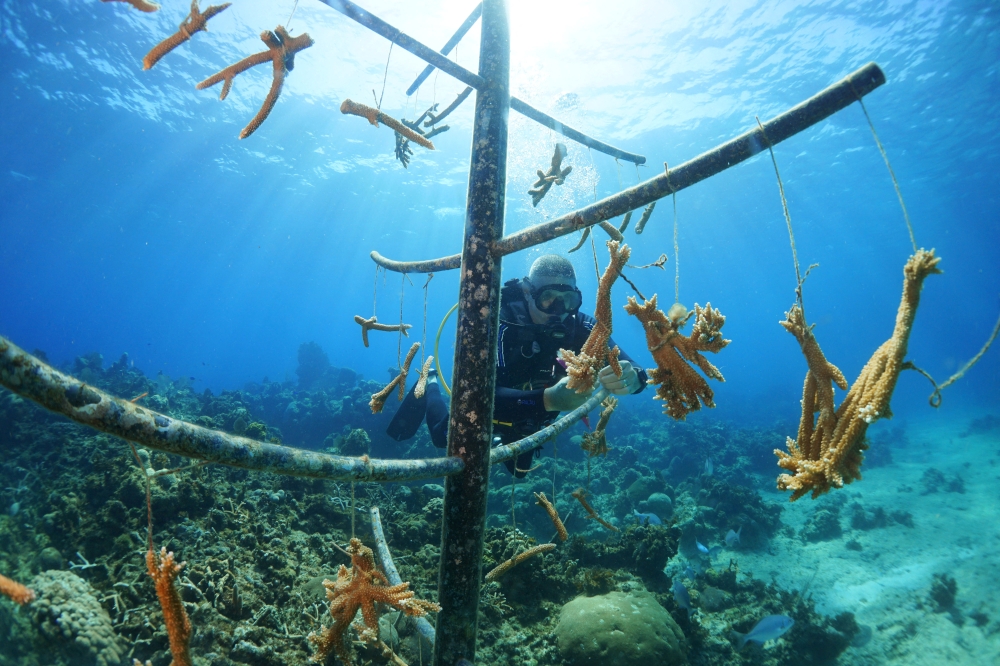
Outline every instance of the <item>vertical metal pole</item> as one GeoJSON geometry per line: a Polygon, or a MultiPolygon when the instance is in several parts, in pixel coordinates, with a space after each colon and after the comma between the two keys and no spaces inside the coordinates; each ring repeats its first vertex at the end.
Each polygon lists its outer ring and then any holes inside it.
{"type": "Polygon", "coordinates": [[[466,464],[462,473],[446,478],[438,599],[442,609],[437,618],[434,665],[453,666],[462,658],[474,662],[489,474],[501,271],[500,259],[492,257],[491,245],[503,235],[506,179],[507,127],[509,108],[509,26],[506,0],[483,0],[479,74],[488,84],[477,92],[471,157],[461,275],[448,448],[448,455],[461,457],[466,464]]]}

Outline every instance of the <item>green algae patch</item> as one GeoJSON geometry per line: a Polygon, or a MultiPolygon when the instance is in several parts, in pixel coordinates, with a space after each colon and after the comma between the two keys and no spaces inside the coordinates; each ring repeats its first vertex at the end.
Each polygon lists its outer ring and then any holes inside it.
{"type": "Polygon", "coordinates": [[[559,651],[569,666],[631,666],[638,663],[668,666],[686,664],[686,645],[682,631],[669,614],[650,593],[643,591],[632,591],[628,593],[615,592],[593,597],[578,597],[563,606],[555,632],[559,651]]]}

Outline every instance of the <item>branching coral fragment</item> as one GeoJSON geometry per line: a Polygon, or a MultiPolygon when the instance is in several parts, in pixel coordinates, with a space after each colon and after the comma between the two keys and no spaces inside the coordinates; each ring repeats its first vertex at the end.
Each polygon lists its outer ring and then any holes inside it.
{"type": "Polygon", "coordinates": [[[536,171],[538,179],[528,192],[532,198],[532,204],[536,207],[545,196],[553,184],[558,185],[563,185],[566,177],[572,172],[572,165],[562,169],[561,164],[567,153],[566,146],[558,142],[555,146],[550,168],[545,173],[541,170],[536,171]]]}
{"type": "Polygon", "coordinates": [[[616,532],[620,532],[619,528],[600,517],[596,510],[592,507],[587,498],[588,492],[582,487],[571,493],[571,496],[577,499],[587,513],[587,518],[592,519],[596,521],[608,530],[616,532]]]}
{"type": "Polygon", "coordinates": [[[546,543],[528,549],[503,562],[485,575],[485,581],[489,582],[493,581],[502,576],[515,566],[539,554],[552,551],[556,548],[556,544],[552,543],[546,543]]]}
{"type": "Polygon", "coordinates": [[[155,585],[157,596],[160,602],[168,635],[172,659],[171,666],[192,666],[192,660],[189,651],[191,624],[183,605],[180,594],[175,582],[186,563],[175,563],[173,552],[168,552],[164,546],[157,557],[151,547],[146,554],[147,570],[155,585]]]}
{"type": "Polygon", "coordinates": [[[342,103],[340,109],[342,113],[364,117],[377,128],[380,122],[395,131],[409,140],[430,150],[435,150],[433,143],[416,131],[405,125],[401,122],[373,107],[354,102],[346,98],[342,103]]]}
{"type": "Polygon", "coordinates": [[[405,324],[384,324],[378,323],[376,315],[368,319],[355,314],[354,319],[362,328],[362,338],[365,347],[369,347],[368,330],[374,330],[388,332],[402,332],[404,336],[408,337],[408,330],[413,325],[405,324]]]}
{"type": "Polygon", "coordinates": [[[657,308],[655,295],[640,306],[634,297],[629,296],[625,310],[639,319],[645,329],[648,348],[658,366],[648,372],[650,384],[659,384],[655,397],[664,401],[664,413],[677,420],[684,420],[689,412],[700,410],[702,402],[707,407],[714,407],[714,394],[707,382],[689,364],[696,364],[708,378],[725,381],[722,373],[699,352],[707,351],[717,353],[732,341],[722,338],[721,330],[726,318],[708,302],[703,310],[696,304],[693,313],[676,304],[670,310],[670,317],[657,308]],[[683,336],[679,331],[693,314],[695,323],[689,336],[683,336]]]}
{"type": "Polygon", "coordinates": [[[419,378],[414,390],[414,394],[417,399],[422,398],[425,394],[428,376],[434,360],[434,356],[430,355],[425,360],[421,368],[419,378]]]}
{"type": "Polygon", "coordinates": [[[294,57],[296,53],[315,44],[307,33],[291,38],[285,27],[278,25],[273,32],[264,30],[259,36],[269,50],[249,56],[226,68],[197,84],[196,89],[202,90],[224,81],[219,100],[224,100],[230,91],[235,76],[255,66],[270,61],[273,65],[273,77],[270,89],[259,111],[240,133],[240,139],[248,138],[266,119],[278,100],[287,73],[294,69],[294,57]]]}
{"type": "Polygon", "coordinates": [[[160,5],[144,0],[102,0],[102,2],[124,2],[130,5],[134,8],[142,12],[151,13],[158,11],[160,9],[160,5]]]}
{"type": "Polygon", "coordinates": [[[640,218],[635,227],[635,232],[637,235],[642,234],[647,223],[651,216],[656,204],[656,200],[646,206],[640,218]]]}
{"type": "Polygon", "coordinates": [[[35,592],[29,588],[7,577],[0,575],[0,596],[6,596],[19,605],[25,605],[35,600],[35,592]]]}
{"type": "Polygon", "coordinates": [[[544,492],[540,493],[533,493],[536,500],[536,505],[543,507],[549,516],[555,527],[560,540],[564,542],[568,539],[568,533],[563,522],[559,516],[557,511],[553,504],[549,501],[544,492]]]}
{"type": "Polygon", "coordinates": [[[560,349],[569,379],[567,387],[581,393],[591,390],[595,384],[597,373],[606,364],[611,366],[616,375],[620,377],[622,373],[618,360],[619,348],[608,350],[608,341],[612,332],[611,292],[612,286],[630,257],[631,249],[626,245],[619,246],[618,241],[608,240],[607,245],[611,256],[610,261],[599,282],[594,315],[596,322],[578,354],[566,349],[560,349]]]}
{"type": "Polygon", "coordinates": [[[583,437],[580,447],[588,454],[588,457],[602,456],[606,456],[608,451],[606,436],[606,428],[610,418],[617,406],[618,400],[611,395],[602,401],[602,405],[604,408],[601,413],[597,424],[594,431],[586,433],[583,437]]]}
{"type": "Polygon", "coordinates": [[[787,439],[787,452],[776,449],[780,467],[792,473],[778,476],[778,489],[792,490],[791,502],[811,491],[813,498],[861,478],[860,469],[867,446],[864,442],[867,426],[879,419],[891,417],[889,403],[900,372],[906,367],[904,360],[923,282],[928,275],[941,272],[937,265],[940,260],[932,251],[920,250],[909,258],[904,268],[903,294],[897,313],[893,335],[878,348],[864,367],[838,408],[834,409],[834,383],[843,390],[848,388],[846,380],[838,368],[827,361],[798,302],[790,309],[781,325],[798,339],[808,366],[803,392],[801,417],[796,440],[787,439]]]}
{"type": "MultiPolygon", "coordinates": [[[[191,38],[193,34],[199,31],[207,31],[207,21],[229,7],[231,3],[209,6],[204,13],[200,12],[198,5],[198,0],[192,0],[190,13],[180,25],[177,32],[163,40],[149,51],[143,60],[143,70],[149,70],[164,56],[191,38]]],[[[139,5],[149,5],[141,0],[125,0],[141,11],[155,11],[159,9],[159,5],[151,5],[155,9],[144,9],[139,5]]]]}
{"type": "Polygon", "coordinates": [[[416,353],[420,346],[420,342],[414,342],[406,356],[399,374],[380,391],[372,395],[371,399],[369,404],[373,414],[381,412],[388,397],[394,388],[398,389],[398,398],[401,402],[404,397],[407,378],[410,366],[416,353]]]}
{"type": "Polygon", "coordinates": [[[311,633],[307,638],[317,649],[311,659],[322,664],[333,650],[346,666],[353,664],[353,655],[345,635],[360,609],[363,621],[354,625],[363,641],[375,645],[379,644],[379,613],[375,604],[386,604],[412,617],[423,617],[430,611],[440,611],[440,605],[416,598],[407,581],[391,587],[385,575],[376,568],[372,550],[364,545],[357,538],[352,538],[348,550],[351,557],[351,568],[340,565],[336,581],[323,580],[333,621],[331,628],[321,627],[319,634],[311,633]]]}

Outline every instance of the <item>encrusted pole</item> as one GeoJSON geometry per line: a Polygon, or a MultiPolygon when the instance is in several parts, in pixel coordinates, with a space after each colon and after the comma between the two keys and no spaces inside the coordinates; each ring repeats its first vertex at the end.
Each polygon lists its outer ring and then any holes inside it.
{"type": "Polygon", "coordinates": [[[462,473],[446,478],[438,598],[443,610],[438,614],[433,664],[437,666],[454,666],[461,658],[474,662],[489,474],[501,273],[500,259],[491,255],[492,245],[503,236],[505,204],[507,140],[509,104],[509,26],[506,0],[483,0],[479,74],[488,85],[477,91],[463,249],[448,447],[448,455],[460,457],[465,463],[462,473]]]}

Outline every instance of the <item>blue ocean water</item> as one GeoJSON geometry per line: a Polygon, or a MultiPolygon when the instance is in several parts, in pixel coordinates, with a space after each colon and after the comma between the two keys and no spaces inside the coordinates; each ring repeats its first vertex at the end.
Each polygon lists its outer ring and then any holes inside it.
{"type": "MultiPolygon", "coordinates": [[[[403,92],[424,64],[317,1],[239,1],[148,72],[140,64],[146,50],[177,27],[189,9],[184,1],[165,2],[158,14],[140,14],[123,2],[4,1],[0,10],[0,130],[0,333],[26,350],[40,349],[58,366],[96,350],[110,363],[124,353],[148,376],[190,377],[197,392],[239,389],[248,382],[293,380],[300,343],[318,342],[334,364],[384,382],[411,340],[431,340],[458,294],[457,272],[439,272],[425,290],[423,275],[376,274],[370,251],[407,261],[453,254],[461,248],[471,135],[472,99],[451,116],[432,153],[418,148],[406,170],[393,158],[393,133],[338,111],[344,98],[371,104],[374,93],[389,116],[414,118],[433,102],[446,105],[465,85],[434,73],[413,97],[403,92]],[[299,54],[274,111],[253,137],[237,139],[271,83],[268,65],[239,75],[227,100],[193,86],[208,75],[262,48],[257,34],[280,23],[313,36],[315,45],[299,54]],[[371,348],[363,348],[353,316],[374,314],[382,321],[413,323],[410,340],[373,332],[371,348]]],[[[907,356],[942,382],[978,352],[1000,312],[1000,7],[994,2],[779,2],[703,3],[539,3],[511,0],[512,93],[595,137],[648,158],[643,167],[613,160],[511,113],[506,231],[516,231],[602,198],[696,156],[804,100],[871,60],[881,65],[888,81],[864,100],[895,171],[920,247],[935,248],[945,273],[927,278],[907,356]],[[574,173],[535,209],[527,194],[538,168],[547,167],[555,141],[566,143],[574,173]]],[[[679,256],[675,255],[673,202],[661,199],[643,235],[626,234],[636,265],[669,255],[665,268],[629,272],[639,288],[670,304],[678,260],[680,302],[715,305],[728,317],[723,333],[734,342],[712,360],[727,379],[714,387],[717,408],[689,416],[692,427],[720,420],[740,427],[798,420],[805,364],[798,346],[778,324],[794,299],[794,269],[774,170],[766,152],[676,195],[679,256]]],[[[856,104],[775,147],[803,268],[818,263],[805,284],[805,307],[826,355],[852,380],[877,347],[891,334],[910,245],[897,195],[860,107],[856,104]]],[[[964,431],[969,419],[1000,410],[1000,349],[993,349],[931,409],[929,383],[915,372],[903,373],[892,402],[895,419],[946,436],[964,431]]],[[[432,47],[442,45],[471,7],[469,1],[407,3],[367,0],[365,7],[432,47]]],[[[634,357],[651,366],[641,327],[618,307],[632,291],[620,281],[614,288],[616,341],[634,357]]],[[[579,240],[575,234],[503,259],[504,279],[521,277],[542,253],[564,253],[579,240]]],[[[572,255],[587,312],[593,307],[596,278],[590,244],[572,255]]],[[[474,70],[479,49],[476,27],[451,57],[474,70]]],[[[658,413],[649,393],[623,402],[623,409],[658,413]]],[[[451,370],[454,319],[440,341],[445,372],[451,370]]],[[[608,252],[597,242],[597,261],[603,271],[608,252]]]]}
{"type": "MultiPolygon", "coordinates": [[[[5,3],[3,12],[4,130],[2,187],[2,332],[27,349],[40,348],[58,362],[95,349],[111,359],[126,351],[145,372],[196,377],[195,388],[233,388],[265,376],[278,381],[293,370],[296,347],[307,339],[321,343],[333,362],[381,379],[395,362],[396,339],[383,335],[369,351],[360,349],[353,314],[371,314],[374,270],[368,251],[406,260],[457,253],[461,243],[472,103],[458,110],[433,154],[420,150],[407,170],[392,159],[392,135],[337,112],[343,97],[367,102],[385,72],[386,43],[334,11],[311,1],[298,7],[291,28],[312,33],[318,44],[300,54],[274,114],[252,138],[235,139],[270,81],[266,70],[243,73],[225,103],[192,84],[258,46],[256,31],[287,18],[290,7],[240,2],[149,72],[141,71],[141,54],[184,17],[185,3],[169,3],[156,15],[139,14],[123,3],[5,3]]],[[[535,168],[546,165],[554,137],[512,113],[507,231],[523,228],[653,175],[663,162],[681,163],[813,94],[868,61],[880,63],[889,81],[866,100],[906,197],[919,245],[936,248],[947,274],[927,281],[910,356],[941,380],[979,349],[1000,309],[997,204],[997,8],[991,3],[720,3],[705,11],[626,6],[610,14],[614,30],[602,41],[603,10],[570,20],[555,45],[523,3],[512,3],[513,91],[593,135],[649,158],[640,170],[567,141],[580,182],[538,211],[525,203],[535,168]],[[600,46],[596,56],[582,59],[582,43],[600,46]]],[[[852,377],[890,331],[909,245],[898,202],[860,109],[856,104],[777,148],[802,264],[820,263],[807,282],[805,300],[825,351],[852,377]]],[[[796,344],[776,323],[793,300],[794,275],[773,171],[765,153],[677,196],[682,302],[711,302],[727,315],[726,335],[735,341],[717,361],[726,376],[717,414],[775,417],[795,409],[804,367],[796,344]]],[[[398,47],[391,56],[383,110],[403,117],[433,100],[448,102],[463,85],[434,75],[411,100],[403,92],[421,63],[398,47]]],[[[631,242],[643,264],[665,252],[672,258],[665,269],[636,276],[642,289],[669,297],[674,276],[670,201],[661,201],[645,235],[631,242]]],[[[445,41],[462,6],[408,9],[387,2],[370,7],[431,45],[445,41]]],[[[944,409],[997,405],[999,360],[992,354],[948,394],[944,409]]],[[[442,272],[430,287],[427,320],[432,331],[456,296],[456,275],[442,272]]],[[[908,374],[893,403],[898,415],[924,409],[925,380],[908,374]]],[[[577,239],[570,236],[504,260],[504,278],[521,276],[540,251],[566,251],[577,239]]],[[[388,275],[376,309],[384,322],[399,319],[400,276],[388,275]]],[[[422,280],[417,276],[403,288],[404,320],[422,322],[422,280]]],[[[640,327],[622,317],[615,334],[625,349],[642,350],[640,327]]],[[[592,256],[582,251],[573,256],[585,294],[594,292],[592,256]]],[[[459,62],[472,68],[478,48],[475,29],[459,47],[459,62]]]]}

